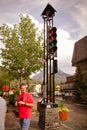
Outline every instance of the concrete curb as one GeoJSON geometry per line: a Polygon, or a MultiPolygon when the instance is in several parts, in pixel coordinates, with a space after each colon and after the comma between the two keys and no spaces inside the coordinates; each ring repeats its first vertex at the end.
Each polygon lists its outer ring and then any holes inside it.
{"type": "Polygon", "coordinates": [[[73,130],[79,130],[79,128],[77,128],[77,126],[68,121],[66,122],[64,122],[63,125],[65,125],[67,127],[71,128],[73,130]]]}
{"type": "Polygon", "coordinates": [[[62,130],[75,130],[73,128],[69,127],[69,126],[62,123],[62,127],[64,127],[64,129],[62,130]]]}

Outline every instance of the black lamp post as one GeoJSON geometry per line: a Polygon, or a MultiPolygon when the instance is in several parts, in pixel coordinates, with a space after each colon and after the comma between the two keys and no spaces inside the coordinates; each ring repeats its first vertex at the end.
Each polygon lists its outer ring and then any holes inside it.
{"type": "Polygon", "coordinates": [[[56,32],[57,29],[53,26],[53,18],[55,15],[56,10],[49,4],[47,4],[47,5],[43,12],[42,11],[42,16],[44,20],[44,58],[46,61],[45,63],[44,61],[43,74],[43,87],[44,93],[43,98],[44,96],[43,101],[45,101],[40,103],[40,107],[39,112],[40,112],[39,117],[39,125],[42,130],[48,130],[48,129],[52,130],[59,127],[56,127],[59,125],[58,122],[58,118],[57,120],[58,114],[57,116],[58,112],[58,104],[55,103],[55,96],[54,91],[55,93],[55,81],[54,83],[55,79],[55,73],[57,72],[54,68],[55,65],[57,65],[57,62],[55,62],[55,53],[57,50],[56,42],[57,44],[56,35],[57,37],[56,32]],[[58,124],[56,126],[54,124],[58,124]]]}
{"type": "Polygon", "coordinates": [[[49,52],[49,41],[50,43],[49,38],[49,31],[53,26],[53,18],[55,15],[56,10],[48,3],[46,7],[42,13],[42,15],[41,13],[43,20],[44,18],[44,59],[46,59],[46,62],[44,63],[43,72],[43,79],[44,95],[44,102],[46,103],[50,102],[54,103],[55,101],[55,96],[54,91],[55,91],[54,87],[55,89],[54,85],[55,87],[54,82],[55,84],[54,80],[55,81],[54,73],[55,75],[54,68],[54,55],[50,55],[49,52]],[[49,94],[50,100],[48,97],[49,94]]]}
{"type": "Polygon", "coordinates": [[[55,14],[56,10],[48,3],[41,15],[44,17],[42,18],[51,17],[55,16],[55,14]]]}

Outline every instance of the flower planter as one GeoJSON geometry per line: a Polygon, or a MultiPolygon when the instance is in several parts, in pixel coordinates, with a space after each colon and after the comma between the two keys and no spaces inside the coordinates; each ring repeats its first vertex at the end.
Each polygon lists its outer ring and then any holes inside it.
{"type": "Polygon", "coordinates": [[[59,119],[62,121],[68,120],[68,112],[59,112],[59,119]]]}

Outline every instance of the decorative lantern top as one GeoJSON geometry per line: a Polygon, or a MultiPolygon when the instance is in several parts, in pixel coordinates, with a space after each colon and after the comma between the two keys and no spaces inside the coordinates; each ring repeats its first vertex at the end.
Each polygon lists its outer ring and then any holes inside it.
{"type": "Polygon", "coordinates": [[[46,7],[42,13],[41,15],[44,17],[48,16],[49,17],[53,17],[55,14],[56,10],[48,3],[46,7]]]}

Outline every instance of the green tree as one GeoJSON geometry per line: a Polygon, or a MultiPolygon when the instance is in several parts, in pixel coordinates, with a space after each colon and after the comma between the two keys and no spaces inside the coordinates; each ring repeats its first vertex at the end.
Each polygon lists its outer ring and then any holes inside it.
{"type": "Polygon", "coordinates": [[[41,33],[36,33],[39,31],[37,31],[38,29],[29,17],[29,16],[24,17],[24,16],[21,15],[20,17],[20,21],[19,23],[14,25],[11,27],[7,26],[9,25],[3,24],[0,28],[0,35],[1,39],[0,39],[4,46],[4,48],[1,48],[1,49],[2,67],[6,70],[8,71],[9,75],[11,75],[13,79],[20,79],[20,83],[21,82],[21,78],[27,78],[33,73],[37,71],[42,67],[42,62],[41,64],[38,60],[38,57],[43,57],[43,50],[42,41],[43,41],[41,33]]]}
{"type": "Polygon", "coordinates": [[[83,73],[81,71],[80,67],[77,67],[75,76],[74,85],[74,89],[76,90],[75,93],[75,98],[77,102],[87,102],[87,85],[84,83],[83,78],[83,73]]]}

